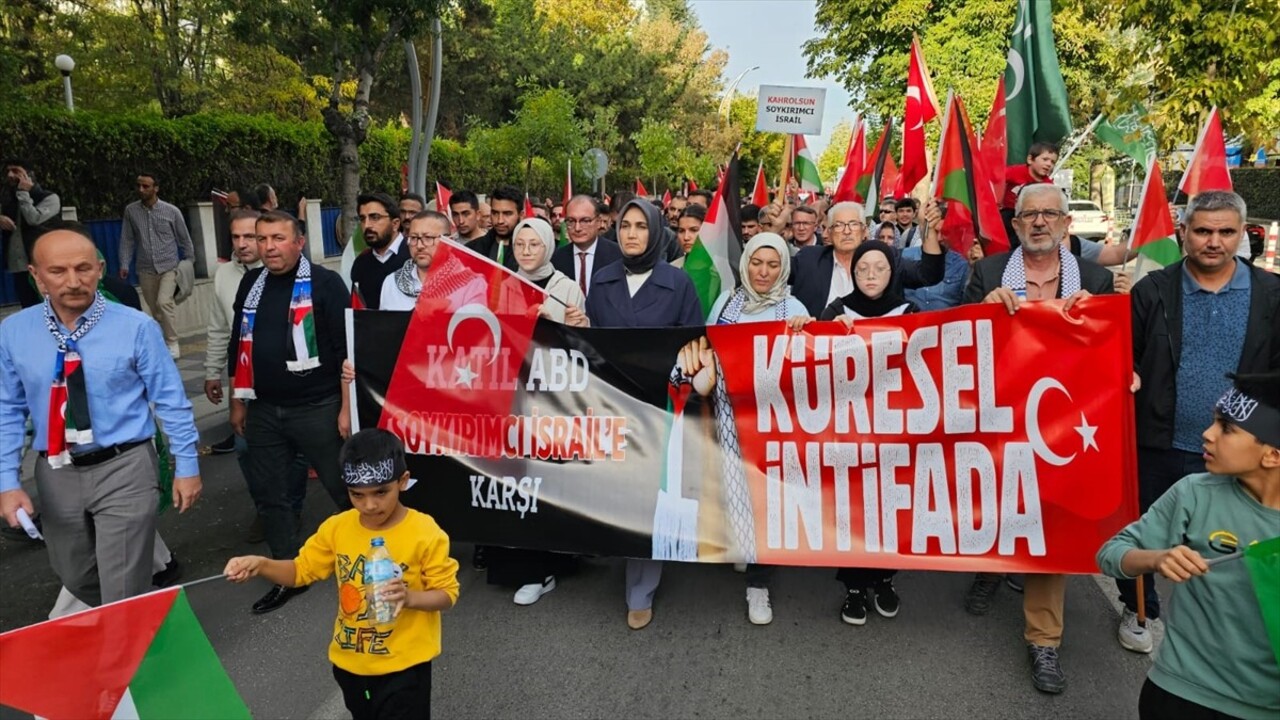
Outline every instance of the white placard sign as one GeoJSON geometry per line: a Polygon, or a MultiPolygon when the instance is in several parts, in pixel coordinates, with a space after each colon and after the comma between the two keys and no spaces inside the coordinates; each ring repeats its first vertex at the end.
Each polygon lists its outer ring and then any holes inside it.
{"type": "Polygon", "coordinates": [[[782,86],[760,86],[758,98],[756,130],[766,132],[777,132],[793,134],[818,135],[822,134],[822,121],[825,102],[825,89],[821,88],[782,86]]]}

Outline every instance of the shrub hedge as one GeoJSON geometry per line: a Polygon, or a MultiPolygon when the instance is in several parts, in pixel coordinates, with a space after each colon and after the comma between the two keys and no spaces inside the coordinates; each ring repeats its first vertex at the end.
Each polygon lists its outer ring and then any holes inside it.
{"type": "MultiPolygon", "coordinates": [[[[135,199],[134,184],[137,173],[145,168],[160,178],[161,197],[182,207],[189,201],[208,198],[212,189],[232,190],[265,182],[274,186],[284,207],[290,208],[299,196],[322,199],[325,205],[337,205],[341,194],[336,142],[319,122],[286,121],[274,117],[227,114],[199,114],[173,119],[144,115],[113,114],[78,111],[74,115],[58,108],[22,108],[0,107],[0,155],[20,157],[29,163],[38,183],[60,194],[64,205],[76,206],[81,220],[119,217],[125,205],[135,199]]],[[[375,127],[360,148],[363,189],[394,192],[399,190],[401,169],[409,150],[410,130],[399,127],[375,127]]],[[[474,149],[450,140],[437,139],[433,144],[429,182],[445,178],[453,188],[472,187],[487,193],[501,178],[493,177],[495,168],[514,166],[510,159],[500,162],[480,157],[474,149]]],[[[563,169],[555,171],[539,158],[534,164],[532,187],[555,196],[563,186],[563,169]]],[[[518,186],[523,179],[523,163],[516,163],[521,175],[506,180],[518,186]]]]}

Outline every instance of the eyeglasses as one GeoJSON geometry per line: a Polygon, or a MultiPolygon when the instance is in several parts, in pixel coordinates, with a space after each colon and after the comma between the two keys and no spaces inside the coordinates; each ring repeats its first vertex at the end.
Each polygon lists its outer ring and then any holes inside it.
{"type": "Polygon", "coordinates": [[[834,222],[830,224],[830,229],[842,232],[850,232],[854,230],[861,229],[866,227],[865,223],[858,221],[848,221],[846,222],[834,222]]]}
{"type": "Polygon", "coordinates": [[[578,218],[566,217],[563,222],[571,226],[584,226],[589,225],[598,221],[597,217],[583,218],[578,218]]]}
{"type": "Polygon", "coordinates": [[[533,252],[545,247],[541,240],[536,240],[531,242],[525,241],[516,241],[513,245],[515,250],[519,252],[533,252]]]}
{"type": "Polygon", "coordinates": [[[388,215],[375,213],[371,213],[366,215],[358,215],[357,218],[361,223],[376,223],[388,218],[388,215]]]}
{"type": "Polygon", "coordinates": [[[890,268],[886,266],[879,266],[877,267],[865,267],[855,268],[855,277],[859,279],[869,279],[873,277],[877,277],[889,274],[890,268]]]}
{"type": "Polygon", "coordinates": [[[1038,218],[1042,218],[1047,222],[1053,222],[1061,219],[1068,214],[1064,212],[1056,209],[1046,209],[1042,210],[1026,210],[1018,213],[1016,217],[1024,222],[1033,222],[1038,218]]]}
{"type": "Polygon", "coordinates": [[[423,235],[415,234],[407,235],[407,240],[410,244],[419,245],[430,245],[436,243],[444,235],[438,234],[427,234],[423,235]]]}
{"type": "Polygon", "coordinates": [[[882,215],[894,214],[896,209],[890,208],[881,208],[879,212],[882,215]]]}

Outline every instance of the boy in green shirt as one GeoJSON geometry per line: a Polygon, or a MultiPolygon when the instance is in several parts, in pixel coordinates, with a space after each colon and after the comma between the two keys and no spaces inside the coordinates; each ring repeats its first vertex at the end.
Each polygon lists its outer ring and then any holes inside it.
{"type": "Polygon", "coordinates": [[[1166,619],[1166,635],[1138,701],[1141,720],[1169,718],[1280,718],[1280,667],[1269,643],[1260,608],[1244,563],[1237,561],[1250,544],[1280,536],[1280,373],[1233,377],[1235,384],[1215,405],[1215,421],[1202,435],[1207,473],[1189,475],[1178,482],[1137,521],[1126,527],[1099,550],[1096,560],[1105,575],[1130,579],[1145,573],[1158,572],[1177,584],[1166,619]]]}

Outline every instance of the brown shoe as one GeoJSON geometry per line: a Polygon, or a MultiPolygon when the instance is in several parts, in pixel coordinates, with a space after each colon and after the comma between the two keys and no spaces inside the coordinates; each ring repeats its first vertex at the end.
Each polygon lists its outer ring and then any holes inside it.
{"type": "Polygon", "coordinates": [[[627,626],[633,630],[639,630],[644,628],[652,621],[653,615],[652,609],[646,609],[642,610],[632,610],[627,613],[627,626]]]}

